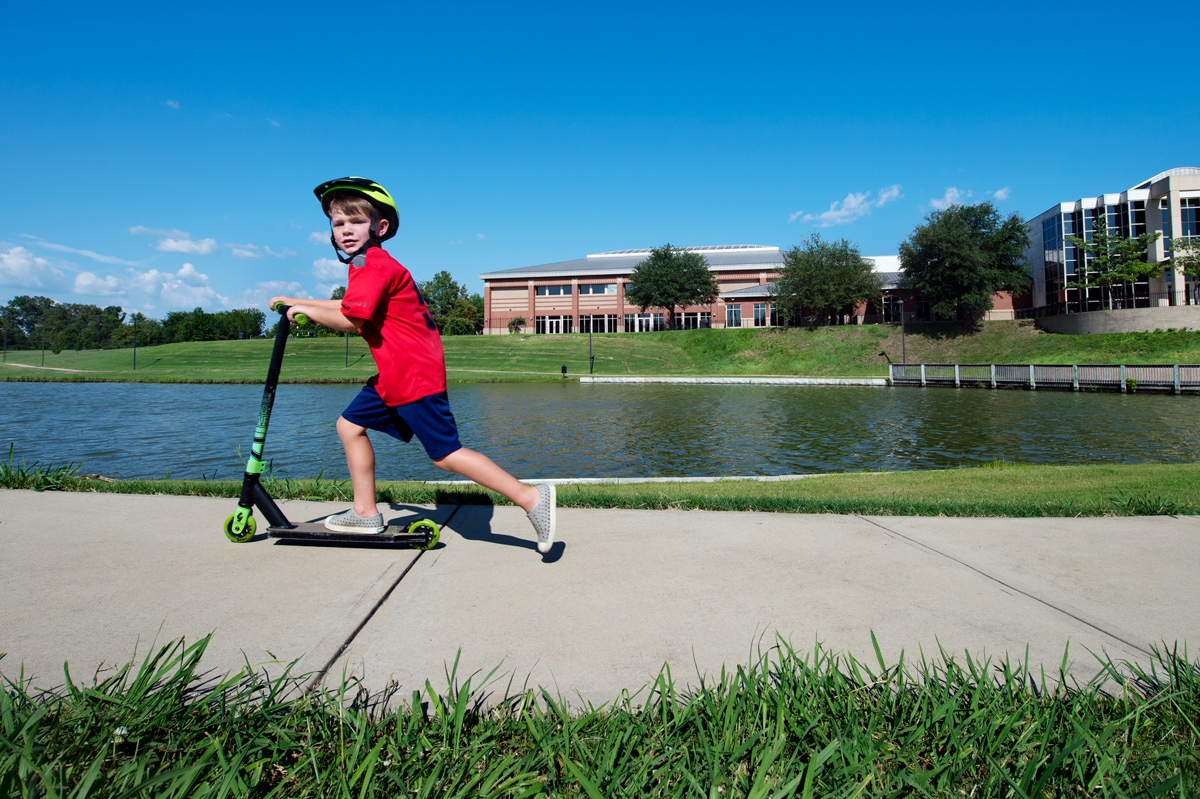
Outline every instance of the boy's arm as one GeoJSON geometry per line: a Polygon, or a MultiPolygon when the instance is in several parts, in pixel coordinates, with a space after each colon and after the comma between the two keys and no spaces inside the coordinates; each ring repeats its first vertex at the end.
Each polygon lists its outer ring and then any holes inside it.
{"type": "Polygon", "coordinates": [[[300,304],[306,305],[312,307],[323,307],[336,309],[341,307],[341,300],[332,299],[328,300],[306,299],[281,295],[272,298],[269,302],[268,307],[274,309],[275,305],[281,302],[286,305],[290,306],[300,304]]]}
{"type": "Polygon", "coordinates": [[[305,314],[312,321],[329,328],[341,331],[357,331],[365,323],[365,319],[346,316],[340,311],[340,300],[317,301],[301,300],[289,306],[288,319],[293,321],[296,314],[305,314]]]}

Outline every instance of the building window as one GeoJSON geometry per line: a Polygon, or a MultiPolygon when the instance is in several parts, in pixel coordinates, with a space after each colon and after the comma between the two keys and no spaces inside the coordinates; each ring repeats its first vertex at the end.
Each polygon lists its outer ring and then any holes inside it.
{"type": "Polygon", "coordinates": [[[770,326],[778,326],[778,320],[775,305],[766,303],[755,303],[753,307],[754,319],[753,323],[755,327],[770,326]]]}
{"type": "Polygon", "coordinates": [[[649,332],[662,330],[664,313],[642,313],[638,314],[624,314],[624,328],[626,333],[637,332],[649,332]]]}
{"type": "Polygon", "coordinates": [[[567,284],[565,285],[556,285],[540,286],[536,287],[536,296],[568,296],[572,294],[571,285],[567,284]]]}
{"type": "Polygon", "coordinates": [[[691,313],[681,313],[678,317],[680,321],[680,329],[686,330],[693,329],[710,329],[712,325],[710,312],[695,312],[691,313]]]}
{"type": "Polygon", "coordinates": [[[887,295],[883,297],[882,306],[884,323],[898,323],[902,322],[901,316],[903,305],[903,301],[901,297],[893,295],[887,295]]]}
{"type": "Polygon", "coordinates": [[[535,328],[534,332],[537,334],[566,334],[572,332],[573,324],[573,317],[570,315],[555,315],[551,316],[535,316],[535,328]]]}
{"type": "Polygon", "coordinates": [[[617,284],[613,283],[611,284],[580,284],[578,287],[580,295],[593,295],[602,294],[615,295],[617,292],[617,284]]]}
{"type": "Polygon", "coordinates": [[[1200,198],[1182,198],[1181,203],[1181,226],[1180,237],[1194,238],[1200,236],[1200,198]]]}
{"type": "Polygon", "coordinates": [[[729,328],[741,327],[741,304],[736,305],[726,305],[726,327],[729,328]]]}
{"type": "Polygon", "coordinates": [[[617,332],[617,314],[589,314],[580,316],[580,333],[610,333],[617,332]]]}
{"type": "Polygon", "coordinates": [[[1160,202],[1160,209],[1162,229],[1162,244],[1164,257],[1170,257],[1171,253],[1170,246],[1170,241],[1172,237],[1171,216],[1168,199],[1162,199],[1160,202]]]}
{"type": "Polygon", "coordinates": [[[1130,237],[1136,237],[1145,234],[1146,230],[1146,212],[1144,200],[1130,202],[1131,221],[1130,228],[1130,237]]]}
{"type": "Polygon", "coordinates": [[[1108,205],[1106,208],[1106,225],[1110,235],[1117,235],[1124,236],[1126,232],[1121,221],[1120,206],[1114,205],[1108,205]]]}

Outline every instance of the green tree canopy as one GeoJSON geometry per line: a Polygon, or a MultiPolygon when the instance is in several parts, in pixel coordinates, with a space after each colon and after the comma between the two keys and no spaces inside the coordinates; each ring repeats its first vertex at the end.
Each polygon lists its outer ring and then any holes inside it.
{"type": "Polygon", "coordinates": [[[991,201],[973,205],[953,205],[946,209],[931,212],[898,249],[907,286],[923,295],[939,318],[953,318],[957,312],[966,315],[988,311],[992,306],[994,293],[1000,291],[1019,293],[1028,288],[1030,280],[1025,268],[1024,250],[1029,242],[1024,220],[1016,212],[1004,219],[991,201]]]}
{"type": "Polygon", "coordinates": [[[676,309],[697,305],[712,305],[719,293],[719,287],[705,258],[697,253],[674,248],[669,244],[653,249],[649,257],[637,265],[630,276],[630,284],[626,287],[625,297],[631,303],[640,307],[643,312],[652,307],[666,309],[668,316],[667,326],[674,329],[676,309]]]}
{"type": "Polygon", "coordinates": [[[856,303],[879,299],[882,292],[882,278],[875,272],[871,263],[862,257],[857,247],[845,239],[835,242],[826,242],[815,232],[804,245],[798,245],[783,254],[783,265],[771,293],[777,309],[789,321],[804,321],[809,324],[816,324],[841,315],[856,303]]]}
{"type": "MultiPolygon", "coordinates": [[[[1076,273],[1076,280],[1067,283],[1067,287],[1084,288],[1100,287],[1106,289],[1115,284],[1137,282],[1158,274],[1163,266],[1147,263],[1148,247],[1162,235],[1158,231],[1129,238],[1108,229],[1105,213],[1098,213],[1094,220],[1091,237],[1066,236],[1066,241],[1075,246],[1084,256],[1076,273]]],[[[1108,292],[1108,301],[1111,308],[1112,294],[1108,292]]]]}
{"type": "Polygon", "coordinates": [[[418,284],[423,298],[430,313],[440,330],[444,330],[447,322],[455,313],[458,303],[468,301],[468,296],[466,288],[455,281],[448,271],[439,271],[432,279],[418,284]]]}

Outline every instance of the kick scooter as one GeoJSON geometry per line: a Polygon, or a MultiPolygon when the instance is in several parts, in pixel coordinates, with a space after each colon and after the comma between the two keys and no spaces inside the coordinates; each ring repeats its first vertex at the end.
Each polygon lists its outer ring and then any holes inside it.
{"type": "MultiPolygon", "coordinates": [[[[291,322],[286,315],[290,307],[278,302],[273,309],[281,314],[276,330],[272,353],[250,456],[247,462],[237,509],[224,523],[224,534],[235,543],[248,542],[255,534],[257,525],[252,511],[256,506],[268,522],[268,535],[273,538],[344,543],[361,542],[406,544],[421,550],[431,550],[439,540],[440,528],[432,520],[421,518],[405,526],[388,526],[383,533],[351,533],[332,531],[319,522],[297,524],[290,522],[261,483],[261,476],[266,468],[263,450],[291,322]]],[[[302,314],[297,314],[294,322],[303,327],[309,320],[302,314]]]]}

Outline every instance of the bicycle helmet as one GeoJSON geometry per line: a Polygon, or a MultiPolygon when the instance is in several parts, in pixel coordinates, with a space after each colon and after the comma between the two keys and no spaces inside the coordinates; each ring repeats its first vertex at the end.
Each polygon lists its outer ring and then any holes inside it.
{"type": "MultiPolygon", "coordinates": [[[[330,216],[330,202],[337,194],[344,193],[353,194],[369,200],[373,209],[369,240],[359,252],[363,252],[371,246],[379,246],[383,241],[394,236],[398,228],[398,210],[390,194],[378,183],[362,177],[343,177],[322,183],[313,190],[320,203],[326,216],[330,216]],[[377,235],[377,223],[379,218],[376,214],[389,221],[388,228],[383,236],[377,235]]],[[[357,253],[348,254],[349,257],[343,258],[331,233],[331,240],[340,261],[348,264],[357,253]]]]}

